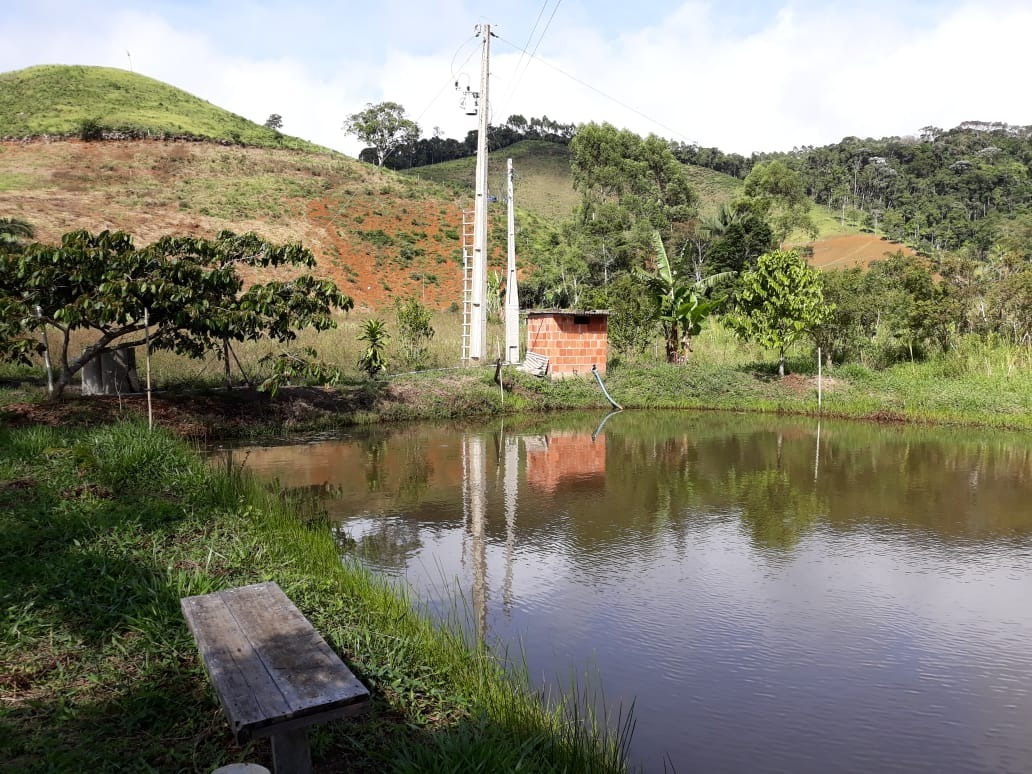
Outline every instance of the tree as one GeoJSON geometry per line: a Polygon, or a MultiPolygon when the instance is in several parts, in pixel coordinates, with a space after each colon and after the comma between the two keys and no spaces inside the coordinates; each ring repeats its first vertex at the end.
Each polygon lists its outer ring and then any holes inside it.
{"type": "Polygon", "coordinates": [[[819,274],[824,298],[828,302],[831,312],[812,332],[815,342],[820,348],[826,363],[829,367],[835,362],[843,362],[849,357],[859,354],[863,360],[863,347],[873,338],[878,311],[867,292],[866,274],[859,266],[846,269],[824,271],[819,274]]]}
{"type": "Polygon", "coordinates": [[[656,269],[651,273],[640,271],[641,275],[658,300],[657,312],[663,330],[667,363],[684,363],[691,350],[691,339],[701,332],[703,321],[720,305],[721,300],[706,299],[703,295],[704,291],[730,276],[726,274],[712,276],[701,282],[688,283],[677,276],[669,260],[659,232],[653,232],[656,269]]]}
{"type": "Polygon", "coordinates": [[[412,297],[403,301],[399,299],[395,304],[395,308],[398,324],[398,333],[403,349],[403,359],[407,367],[418,370],[426,367],[430,359],[429,344],[435,333],[431,323],[432,319],[431,311],[416,298],[412,297]]]}
{"type": "Polygon", "coordinates": [[[745,195],[757,202],[761,214],[769,219],[773,226],[777,243],[781,245],[793,230],[802,229],[812,238],[816,236],[817,230],[809,214],[812,202],[807,195],[802,176],[779,160],[758,163],[745,179],[745,195]]]}
{"type": "Polygon", "coordinates": [[[280,114],[272,113],[267,119],[264,124],[265,127],[278,132],[282,128],[283,124],[282,116],[280,114]]]}
{"type": "Polygon", "coordinates": [[[573,182],[581,197],[576,223],[579,250],[588,258],[594,279],[608,282],[611,277],[641,266],[651,253],[653,230],[659,230],[672,253],[681,251],[676,243],[694,217],[696,198],[687,180],[683,165],[676,160],[668,143],[654,136],[645,139],[627,130],[619,130],[608,124],[589,124],[582,127],[570,143],[573,182]]]}
{"type": "Polygon", "coordinates": [[[728,205],[722,205],[716,217],[704,220],[702,226],[711,238],[705,249],[704,267],[710,272],[740,272],[753,265],[758,257],[776,247],[776,241],[771,227],[753,204],[746,200],[740,200],[728,205]]]}
{"type": "Polygon", "coordinates": [[[417,123],[405,117],[404,107],[399,104],[387,101],[375,105],[368,103],[366,109],[348,116],[343,126],[345,132],[354,136],[371,147],[375,155],[377,165],[382,167],[387,157],[400,147],[416,142],[420,134],[420,129],[417,123]]]}
{"type": "Polygon", "coordinates": [[[755,341],[778,352],[778,374],[784,376],[785,351],[802,336],[812,331],[825,320],[830,311],[824,300],[818,271],[807,265],[795,251],[777,250],[760,256],[755,267],[746,271],[740,276],[734,299],[734,312],[723,319],[740,337],[755,341]]]}
{"type": "Polygon", "coordinates": [[[641,282],[632,275],[624,275],[600,290],[599,303],[593,306],[609,308],[608,338],[609,344],[617,351],[633,358],[642,357],[654,339],[657,327],[658,313],[656,296],[641,282]]]}
{"type": "MultiPolygon", "coordinates": [[[[0,309],[8,323],[16,317],[22,337],[46,325],[58,330],[57,375],[54,394],[56,399],[84,365],[104,353],[143,345],[148,332],[151,348],[198,357],[209,351],[221,351],[226,343],[268,337],[281,343],[296,339],[295,330],[310,326],[320,330],[334,327],[333,308],[349,310],[353,302],[332,283],[304,274],[292,280],[254,284],[244,291],[239,267],[314,266],[314,255],[299,244],[276,246],[252,233],[238,235],[224,230],[213,239],[166,236],[146,248],[136,249],[126,233],[74,231],[63,236],[60,247],[35,243],[20,253],[0,252],[0,309]],[[71,334],[77,330],[91,331],[97,338],[77,356],[70,353],[71,334]]],[[[14,330],[6,330],[6,342],[17,337],[14,330]]]]}

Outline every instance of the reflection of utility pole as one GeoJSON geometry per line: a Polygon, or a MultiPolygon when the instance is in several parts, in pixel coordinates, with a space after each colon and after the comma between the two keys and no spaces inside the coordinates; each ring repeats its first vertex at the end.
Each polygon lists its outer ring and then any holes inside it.
{"type": "Polygon", "coordinates": [[[485,470],[485,453],[483,437],[467,435],[464,440],[463,470],[464,474],[464,508],[469,518],[469,532],[471,537],[472,567],[472,598],[478,639],[482,642],[486,642],[487,626],[487,598],[485,517],[486,513],[485,470]]]}
{"type": "Polygon", "coordinates": [[[504,440],[504,458],[503,481],[505,508],[506,538],[505,563],[505,571],[503,585],[503,609],[508,613],[511,609],[513,597],[512,593],[513,565],[515,542],[515,524],[517,508],[519,466],[519,438],[514,436],[506,436],[504,440]]]}
{"type": "Polygon", "coordinates": [[[816,448],[814,470],[814,481],[817,482],[818,478],[820,447],[821,424],[818,420],[816,435],[816,448]]]}

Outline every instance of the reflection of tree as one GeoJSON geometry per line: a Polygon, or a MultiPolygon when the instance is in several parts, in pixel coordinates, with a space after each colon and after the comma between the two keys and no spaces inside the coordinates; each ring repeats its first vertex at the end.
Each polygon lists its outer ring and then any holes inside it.
{"type": "Polygon", "coordinates": [[[366,459],[365,474],[367,489],[370,493],[379,492],[383,485],[383,473],[382,467],[387,451],[387,445],[385,441],[377,437],[371,437],[364,440],[362,444],[366,459]]]}
{"type": "Polygon", "coordinates": [[[418,522],[408,519],[386,518],[380,516],[377,520],[374,527],[356,541],[356,551],[359,556],[383,567],[403,572],[409,559],[417,553],[422,546],[420,538],[420,527],[418,522]]]}
{"type": "Polygon", "coordinates": [[[413,444],[402,447],[404,456],[401,465],[398,493],[399,499],[407,501],[418,501],[428,488],[430,478],[434,469],[432,463],[426,454],[424,449],[413,444]]]}
{"type": "Polygon", "coordinates": [[[740,517],[743,525],[750,533],[757,547],[785,550],[793,548],[815,525],[823,510],[816,493],[810,488],[805,489],[795,486],[785,470],[768,469],[736,475],[733,471],[727,479],[728,491],[732,493],[741,507],[740,517]]]}

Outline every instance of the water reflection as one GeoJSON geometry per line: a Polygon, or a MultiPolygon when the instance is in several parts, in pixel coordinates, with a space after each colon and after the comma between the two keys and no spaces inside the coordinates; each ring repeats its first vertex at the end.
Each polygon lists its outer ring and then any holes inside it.
{"type": "Polygon", "coordinates": [[[659,771],[666,753],[679,770],[766,771],[1032,771],[1032,613],[1027,598],[1032,581],[1032,441],[1027,436],[706,414],[625,412],[608,418],[585,414],[483,428],[426,426],[374,430],[339,441],[231,452],[285,488],[323,489],[328,510],[355,541],[355,550],[376,568],[405,578],[434,606],[450,609],[446,581],[456,577],[472,604],[471,630],[489,642],[522,642],[528,665],[539,680],[565,683],[572,669],[596,663],[610,698],[638,698],[634,761],[659,771]]]}

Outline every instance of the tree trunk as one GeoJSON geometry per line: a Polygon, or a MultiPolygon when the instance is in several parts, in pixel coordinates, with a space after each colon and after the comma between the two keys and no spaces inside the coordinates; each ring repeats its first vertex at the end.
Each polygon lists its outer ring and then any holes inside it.
{"type": "Polygon", "coordinates": [[[783,349],[779,354],[779,361],[778,374],[782,379],[785,375],[785,355],[783,349]]]}

